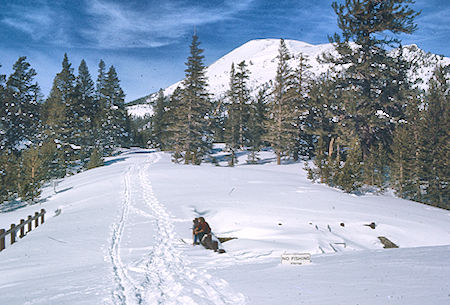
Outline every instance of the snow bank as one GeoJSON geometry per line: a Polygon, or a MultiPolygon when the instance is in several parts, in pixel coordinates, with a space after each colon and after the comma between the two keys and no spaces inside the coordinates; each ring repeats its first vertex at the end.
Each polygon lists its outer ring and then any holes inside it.
{"type": "Polygon", "coordinates": [[[315,304],[447,304],[449,300],[450,275],[450,212],[386,195],[354,196],[307,180],[301,163],[278,165],[273,164],[274,156],[268,151],[260,155],[264,164],[247,166],[243,155],[235,168],[214,165],[191,166],[172,164],[169,154],[133,149],[107,160],[105,166],[66,178],[58,184],[56,195],[50,187],[43,190],[43,203],[0,214],[0,227],[4,229],[44,207],[48,211],[46,223],[0,253],[0,304],[315,304]],[[190,244],[192,219],[197,216],[204,216],[217,236],[238,238],[222,244],[228,253],[218,254],[190,244]],[[312,254],[312,264],[307,266],[280,265],[280,255],[285,252],[308,252],[312,254]],[[378,236],[385,236],[398,245],[400,249],[383,249],[378,236]],[[376,222],[375,230],[365,225],[376,222]],[[54,216],[56,208],[61,210],[60,216],[54,216]]]}

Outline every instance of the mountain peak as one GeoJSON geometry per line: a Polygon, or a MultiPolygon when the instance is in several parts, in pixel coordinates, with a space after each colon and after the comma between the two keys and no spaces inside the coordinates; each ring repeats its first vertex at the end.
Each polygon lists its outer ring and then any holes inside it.
{"type": "MultiPolygon", "coordinates": [[[[229,75],[232,63],[237,64],[243,61],[247,63],[250,74],[249,87],[252,92],[256,91],[261,85],[274,79],[276,71],[278,51],[280,39],[255,39],[247,42],[233,50],[216,61],[207,68],[206,76],[208,77],[209,89],[214,98],[222,98],[228,89],[229,75]]],[[[327,66],[317,63],[316,57],[325,51],[334,49],[331,44],[313,45],[305,42],[293,40],[285,40],[287,47],[292,55],[296,56],[301,53],[309,57],[309,63],[312,67],[314,74],[327,71],[327,66]]],[[[164,90],[164,95],[170,95],[177,87],[181,85],[181,81],[170,86],[164,90]]],[[[294,65],[296,59],[292,59],[290,64],[294,65]]]]}
{"type": "MultiPolygon", "coordinates": [[[[230,71],[232,63],[237,64],[243,61],[247,62],[247,67],[250,72],[248,85],[252,95],[255,95],[259,88],[263,85],[271,82],[275,78],[278,61],[277,60],[280,39],[270,39],[268,38],[251,40],[234,49],[207,67],[206,74],[208,80],[209,88],[208,89],[213,99],[218,99],[224,97],[229,87],[230,71]]],[[[298,64],[297,58],[300,53],[308,57],[311,73],[317,76],[325,72],[329,69],[329,65],[317,62],[318,56],[325,52],[331,52],[335,49],[331,43],[315,45],[300,41],[286,39],[285,42],[289,52],[295,57],[288,62],[293,68],[298,64]]],[[[422,78],[424,82],[420,87],[424,87],[427,81],[430,77],[435,65],[442,60],[438,55],[426,53],[415,45],[409,45],[403,47],[405,51],[404,54],[408,60],[416,60],[420,59],[420,67],[419,71],[412,71],[409,76],[414,80],[422,78]]],[[[148,96],[145,103],[133,103],[137,105],[127,107],[130,114],[136,116],[142,116],[147,113],[151,113],[151,105],[141,105],[150,103],[155,100],[157,94],[155,93],[148,96]]],[[[180,81],[164,89],[164,96],[171,95],[176,88],[182,85],[180,81]]],[[[450,58],[442,58],[446,64],[450,64],[450,58]]]]}

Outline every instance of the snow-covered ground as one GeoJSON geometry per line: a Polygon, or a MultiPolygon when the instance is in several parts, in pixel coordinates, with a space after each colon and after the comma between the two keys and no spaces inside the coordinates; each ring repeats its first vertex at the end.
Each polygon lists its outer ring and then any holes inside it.
{"type": "Polygon", "coordinates": [[[275,165],[271,152],[261,153],[261,165],[247,165],[243,155],[235,168],[205,164],[201,166],[171,164],[169,154],[139,149],[132,149],[108,160],[104,166],[66,178],[59,183],[56,194],[48,186],[43,193],[44,202],[0,214],[0,228],[6,228],[42,208],[47,209],[46,222],[0,253],[0,304],[276,304],[450,304],[450,212],[386,195],[371,195],[357,196],[308,181],[300,163],[275,165]],[[191,223],[195,216],[204,216],[217,236],[238,238],[221,244],[227,253],[219,254],[191,244],[191,223]],[[312,253],[311,265],[282,265],[280,257],[285,252],[312,253]],[[399,249],[383,249],[378,236],[384,236],[399,245],[399,249]],[[365,225],[376,222],[375,230],[365,225]],[[58,208],[62,214],[54,215],[58,208]]]}

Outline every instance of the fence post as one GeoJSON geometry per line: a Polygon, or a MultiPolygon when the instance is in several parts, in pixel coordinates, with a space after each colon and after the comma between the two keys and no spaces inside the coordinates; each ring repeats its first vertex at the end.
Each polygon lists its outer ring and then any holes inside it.
{"type": "Polygon", "coordinates": [[[21,219],[20,222],[21,227],[20,228],[20,233],[19,237],[22,238],[25,236],[25,230],[24,221],[25,223],[24,219],[21,219]]]}
{"type": "Polygon", "coordinates": [[[35,228],[39,226],[39,213],[37,212],[35,212],[35,217],[34,215],[35,221],[35,228]]]}
{"type": "Polygon", "coordinates": [[[0,238],[0,250],[1,252],[4,248],[5,250],[5,236],[3,236],[4,233],[5,235],[5,229],[0,229],[0,235],[2,235],[0,238]]]}
{"type": "Polygon", "coordinates": [[[15,224],[11,224],[10,233],[11,241],[11,245],[15,243],[16,239],[15,241],[16,237],[15,224]]]}
{"type": "Polygon", "coordinates": [[[41,224],[45,223],[44,222],[44,216],[46,212],[45,209],[41,209],[41,224]]]}
{"type": "Polygon", "coordinates": [[[28,215],[28,221],[27,219],[28,223],[28,228],[27,233],[31,231],[32,229],[32,218],[31,220],[32,216],[30,215],[28,215]]]}

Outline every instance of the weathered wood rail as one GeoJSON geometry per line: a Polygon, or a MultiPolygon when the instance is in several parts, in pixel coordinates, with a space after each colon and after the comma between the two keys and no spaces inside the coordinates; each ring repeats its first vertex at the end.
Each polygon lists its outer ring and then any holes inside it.
{"type": "Polygon", "coordinates": [[[19,233],[19,238],[25,237],[28,232],[32,231],[33,227],[33,221],[34,223],[34,228],[39,227],[39,218],[42,225],[45,221],[44,216],[46,212],[45,209],[41,209],[40,212],[35,212],[35,216],[28,215],[27,220],[21,219],[19,225],[11,224],[10,230],[0,229],[0,251],[4,250],[6,245],[5,242],[5,238],[9,233],[10,237],[10,243],[11,245],[15,243],[17,238],[17,233],[19,233]]]}

